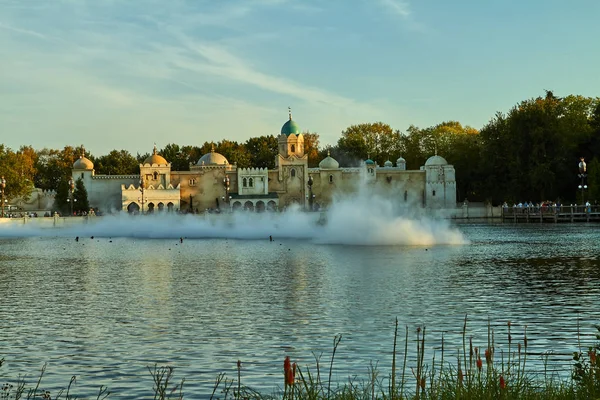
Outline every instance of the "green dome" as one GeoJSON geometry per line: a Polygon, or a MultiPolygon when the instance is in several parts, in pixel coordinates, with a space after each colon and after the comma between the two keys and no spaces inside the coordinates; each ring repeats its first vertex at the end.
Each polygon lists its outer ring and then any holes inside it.
{"type": "Polygon", "coordinates": [[[281,130],[281,134],[285,134],[287,136],[291,136],[289,135],[294,134],[296,135],[300,134],[300,129],[297,123],[290,118],[282,127],[281,130]]]}
{"type": "Polygon", "coordinates": [[[365,164],[369,165],[373,165],[374,163],[374,161],[370,159],[367,159],[365,162],[365,164]]]}

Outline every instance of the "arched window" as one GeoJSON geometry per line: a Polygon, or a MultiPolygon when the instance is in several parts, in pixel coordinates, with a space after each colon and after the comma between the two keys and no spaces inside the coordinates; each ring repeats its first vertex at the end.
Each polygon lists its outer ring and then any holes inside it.
{"type": "Polygon", "coordinates": [[[82,181],[84,178],[84,174],[82,171],[81,176],[82,181]]]}
{"type": "Polygon", "coordinates": [[[247,179],[245,178],[243,178],[243,187],[247,187],[247,179]]]}
{"type": "Polygon", "coordinates": [[[291,152],[294,153],[295,153],[295,145],[292,144],[291,147],[291,152]]]}
{"type": "Polygon", "coordinates": [[[436,195],[436,191],[434,189],[432,192],[432,196],[435,196],[436,195]]]}
{"type": "Polygon", "coordinates": [[[158,172],[155,171],[153,175],[154,175],[154,180],[157,180],[158,178],[158,172]]]}
{"type": "Polygon", "coordinates": [[[329,183],[333,183],[333,178],[334,180],[333,176],[334,175],[329,175],[329,183]]]}
{"type": "Polygon", "coordinates": [[[295,169],[291,169],[291,173],[290,171],[291,177],[295,177],[296,176],[296,172],[295,169]]]}
{"type": "Polygon", "coordinates": [[[253,187],[253,178],[249,178],[249,182],[247,183],[249,183],[249,187],[253,187]]]}
{"type": "Polygon", "coordinates": [[[407,199],[408,193],[406,190],[404,193],[404,200],[406,203],[407,199]]]}
{"type": "Polygon", "coordinates": [[[373,168],[369,168],[368,171],[370,174],[373,174],[374,170],[373,168]]]}

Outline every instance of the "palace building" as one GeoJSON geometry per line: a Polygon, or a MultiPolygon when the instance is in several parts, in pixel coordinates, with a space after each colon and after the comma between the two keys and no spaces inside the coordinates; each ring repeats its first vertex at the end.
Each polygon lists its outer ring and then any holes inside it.
{"type": "Polygon", "coordinates": [[[140,175],[95,175],[93,163],[82,154],[73,165],[72,174],[73,180],[81,178],[87,190],[90,206],[105,212],[119,210],[135,213],[140,212],[207,211],[281,211],[295,204],[305,210],[316,210],[326,208],[333,202],[336,195],[350,195],[362,188],[390,199],[399,206],[447,209],[456,207],[456,187],[454,167],[437,154],[429,158],[419,170],[407,170],[405,160],[401,157],[396,162],[386,161],[382,167],[368,158],[360,167],[345,168],[329,155],[319,163],[319,168],[308,168],[308,156],[304,153],[304,137],[290,113],[289,120],[284,123],[278,136],[278,154],[275,161],[275,169],[255,168],[238,168],[213,149],[198,160],[196,164],[190,164],[190,171],[172,171],[170,162],[158,154],[155,145],[153,153],[140,165],[140,175]]]}

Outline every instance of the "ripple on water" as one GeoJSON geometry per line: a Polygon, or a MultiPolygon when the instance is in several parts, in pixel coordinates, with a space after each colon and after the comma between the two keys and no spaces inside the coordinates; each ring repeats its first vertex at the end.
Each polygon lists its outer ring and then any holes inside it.
{"type": "Polygon", "coordinates": [[[416,326],[426,327],[428,356],[440,351],[443,334],[446,348],[454,354],[462,345],[462,324],[468,314],[467,330],[476,346],[486,347],[489,323],[499,350],[508,351],[507,321],[511,320],[512,346],[522,340],[527,326],[529,364],[542,369],[544,354],[551,353],[551,363],[564,371],[579,343],[593,343],[593,325],[600,320],[600,233],[589,225],[460,225],[470,244],[458,246],[355,246],[314,244],[307,240],[256,241],[188,239],[174,252],[172,239],[135,239],[119,238],[85,241],[85,246],[66,238],[25,238],[0,240],[0,312],[3,322],[0,339],[7,362],[4,373],[14,377],[23,372],[32,378],[46,361],[48,365],[44,382],[51,391],[67,385],[72,375],[77,374],[76,395],[95,398],[99,385],[108,386],[116,398],[149,398],[153,383],[148,368],[156,364],[175,366],[175,379],[185,378],[186,394],[209,394],[217,374],[224,371],[230,379],[237,377],[236,360],[242,360],[242,382],[269,395],[281,385],[281,367],[286,354],[301,365],[315,366],[315,357],[320,357],[321,367],[330,359],[334,335],[344,335],[336,354],[335,376],[342,382],[350,375],[366,376],[371,361],[388,374],[395,317],[399,317],[401,349],[407,325],[413,348],[416,326]]]}

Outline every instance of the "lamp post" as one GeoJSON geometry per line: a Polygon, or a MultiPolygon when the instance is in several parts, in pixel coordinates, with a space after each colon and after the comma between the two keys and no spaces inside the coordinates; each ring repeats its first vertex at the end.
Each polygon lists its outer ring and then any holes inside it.
{"type": "Polygon", "coordinates": [[[229,196],[230,184],[230,180],[228,176],[226,175],[223,180],[223,184],[225,191],[225,195],[223,199],[226,204],[229,204],[230,202],[231,197],[229,196]]]}
{"type": "Polygon", "coordinates": [[[74,182],[72,178],[71,178],[68,183],[69,185],[69,197],[68,201],[70,201],[70,216],[73,216],[73,209],[74,201],[73,197],[74,189],[74,182]]]}
{"type": "Polygon", "coordinates": [[[309,193],[309,210],[312,211],[313,211],[313,204],[314,196],[312,192],[313,181],[312,176],[309,176],[308,182],[307,182],[309,193]]]}
{"type": "Polygon", "coordinates": [[[145,190],[145,182],[143,178],[144,177],[140,177],[140,187],[139,189],[141,193],[141,198],[138,198],[139,203],[140,201],[141,207],[141,214],[144,215],[144,207],[145,201],[146,201],[144,196],[145,190]]]}
{"type": "Polygon", "coordinates": [[[587,176],[586,171],[586,164],[584,160],[584,157],[581,157],[578,165],[579,169],[578,177],[580,178],[580,183],[578,187],[581,190],[582,204],[585,205],[584,192],[588,187],[585,181],[587,176]]]}
{"type": "Polygon", "coordinates": [[[3,175],[0,179],[0,184],[1,202],[2,202],[1,206],[2,210],[1,215],[3,219],[4,217],[4,213],[5,201],[4,196],[5,198],[5,193],[6,181],[4,178],[4,176],[3,175]]]}

